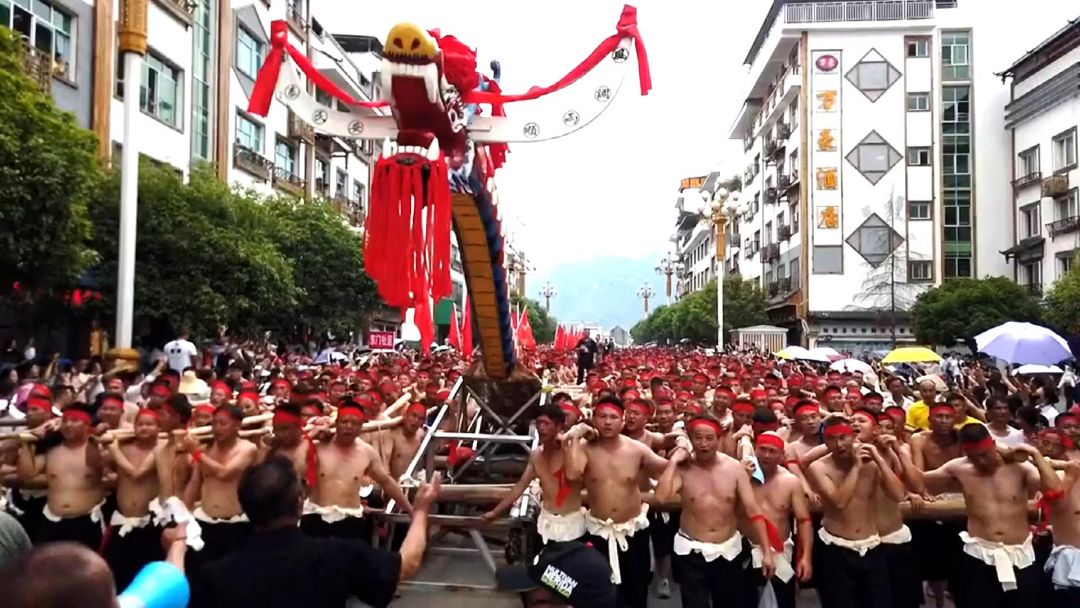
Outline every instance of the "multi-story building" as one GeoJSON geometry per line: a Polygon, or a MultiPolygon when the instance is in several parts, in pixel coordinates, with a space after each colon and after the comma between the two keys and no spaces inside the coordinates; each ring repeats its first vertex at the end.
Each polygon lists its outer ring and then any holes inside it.
{"type": "Polygon", "coordinates": [[[1005,108],[1005,120],[1011,136],[1012,179],[1011,184],[1015,216],[1014,245],[1002,253],[1012,262],[1015,280],[1037,294],[1071,269],[1080,243],[1080,210],[1077,130],[1080,123],[1080,19],[1075,19],[1016,61],[1001,75],[1012,78],[1010,101],[1005,108]]]}
{"type": "Polygon", "coordinates": [[[729,135],[743,142],[745,167],[742,199],[748,208],[736,224],[741,239],[726,252],[729,260],[738,255],[741,275],[759,280],[769,297],[771,323],[789,328],[791,344],[832,343],[833,347],[858,353],[913,340],[906,311],[923,290],[950,278],[1005,274],[1009,270],[1000,252],[1012,244],[1008,194],[1000,187],[1005,139],[999,112],[990,111],[1006,92],[985,62],[1024,42],[1015,36],[1017,20],[996,24],[975,11],[986,6],[968,1],[836,1],[774,0],[747,56],[750,88],[729,135]]]}
{"type": "Polygon", "coordinates": [[[671,238],[673,252],[676,263],[674,289],[674,299],[679,299],[703,288],[715,275],[716,252],[715,243],[715,230],[712,223],[706,216],[707,211],[701,208],[702,200],[698,193],[708,193],[714,191],[720,178],[718,172],[705,176],[685,178],[680,181],[679,194],[675,202],[676,220],[673,234],[671,238]]]}

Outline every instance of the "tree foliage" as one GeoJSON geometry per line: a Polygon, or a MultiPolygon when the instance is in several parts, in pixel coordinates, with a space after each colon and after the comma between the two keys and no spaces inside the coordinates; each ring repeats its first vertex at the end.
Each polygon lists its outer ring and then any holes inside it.
{"type": "MultiPolygon", "coordinates": [[[[630,331],[636,343],[645,343],[655,341],[673,343],[684,340],[699,344],[714,344],[717,336],[716,282],[712,281],[702,290],[692,293],[670,306],[661,306],[653,310],[647,318],[638,322],[630,331]]],[[[736,276],[724,279],[724,316],[725,336],[733,329],[750,326],[767,322],[766,300],[757,283],[736,276]]]]}
{"type": "Polygon", "coordinates": [[[1045,313],[1046,321],[1064,331],[1073,334],[1080,333],[1080,267],[1074,267],[1064,276],[1055,281],[1045,296],[1045,313]]]}
{"type": "Polygon", "coordinates": [[[535,300],[514,294],[511,298],[512,306],[527,306],[529,322],[533,330],[534,338],[537,344],[548,344],[552,342],[554,338],[557,326],[557,319],[553,316],[549,315],[542,305],[535,300]]]}
{"type": "MultiPolygon", "coordinates": [[[[343,332],[358,328],[363,314],[372,308],[376,300],[373,283],[363,273],[360,236],[353,234],[324,203],[261,197],[253,192],[233,190],[216,178],[208,167],[194,167],[187,184],[172,170],[144,160],[140,168],[135,303],[137,318],[190,327],[196,334],[213,335],[219,325],[227,325],[233,333],[250,335],[272,329],[294,337],[311,330],[343,332]]],[[[114,174],[91,208],[96,246],[101,262],[97,268],[106,298],[104,310],[112,311],[116,280],[119,212],[119,176],[114,174]]]]}
{"type": "Polygon", "coordinates": [[[951,279],[938,286],[919,295],[912,308],[914,336],[920,343],[945,346],[950,346],[961,340],[973,346],[973,336],[1007,321],[1038,321],[1041,316],[1040,302],[1023,287],[1004,277],[990,277],[982,279],[951,279]]]}
{"type": "Polygon", "coordinates": [[[72,115],[57,109],[51,96],[41,90],[25,71],[21,38],[8,29],[0,28],[0,181],[0,217],[4,219],[0,235],[0,294],[9,294],[17,282],[22,295],[61,291],[72,285],[93,260],[93,251],[89,248],[90,226],[87,215],[88,203],[100,182],[101,170],[96,155],[97,141],[93,134],[80,128],[72,115]]]}

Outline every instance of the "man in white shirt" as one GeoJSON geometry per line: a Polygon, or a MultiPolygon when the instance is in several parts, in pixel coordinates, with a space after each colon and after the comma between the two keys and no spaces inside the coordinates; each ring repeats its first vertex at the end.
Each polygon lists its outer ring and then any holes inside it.
{"type": "Polygon", "coordinates": [[[1024,433],[1018,428],[1011,426],[1012,413],[1006,400],[997,396],[989,396],[986,401],[986,407],[987,427],[996,442],[1011,447],[1024,443],[1024,433]]]}
{"type": "Polygon", "coordinates": [[[176,339],[166,344],[163,349],[167,358],[170,369],[181,372],[190,367],[197,367],[198,351],[193,343],[189,341],[189,331],[185,328],[181,328],[176,339]]]}

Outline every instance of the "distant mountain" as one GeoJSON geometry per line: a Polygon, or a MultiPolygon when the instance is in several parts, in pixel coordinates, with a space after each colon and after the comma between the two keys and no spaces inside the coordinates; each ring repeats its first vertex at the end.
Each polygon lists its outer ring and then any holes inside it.
{"type": "Polygon", "coordinates": [[[649,302],[650,310],[664,303],[664,276],[656,273],[655,268],[659,259],[658,254],[639,259],[623,258],[601,258],[561,264],[528,276],[526,290],[529,296],[542,304],[544,300],[539,291],[549,281],[559,294],[551,299],[551,313],[562,322],[596,323],[609,330],[616,324],[628,330],[644,316],[643,303],[637,292],[646,281],[655,291],[649,302]]]}

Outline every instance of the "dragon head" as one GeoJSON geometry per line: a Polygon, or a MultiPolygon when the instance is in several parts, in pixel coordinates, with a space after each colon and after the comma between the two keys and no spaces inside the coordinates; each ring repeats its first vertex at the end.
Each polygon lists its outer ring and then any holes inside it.
{"type": "MultiPolygon", "coordinates": [[[[445,74],[448,59],[454,71],[458,71],[457,53],[446,53],[439,42],[450,41],[452,37],[440,38],[438,32],[428,32],[411,23],[400,23],[392,27],[386,38],[387,42],[383,49],[383,63],[380,75],[383,99],[390,102],[399,131],[397,143],[402,146],[427,147],[432,138],[437,139],[449,165],[454,169],[464,162],[466,147],[466,111],[459,88],[445,74]]],[[[475,76],[475,54],[471,73],[475,76]]]]}

